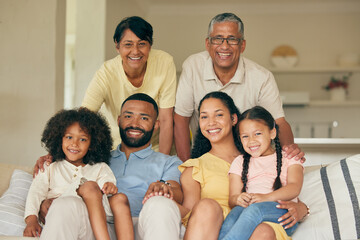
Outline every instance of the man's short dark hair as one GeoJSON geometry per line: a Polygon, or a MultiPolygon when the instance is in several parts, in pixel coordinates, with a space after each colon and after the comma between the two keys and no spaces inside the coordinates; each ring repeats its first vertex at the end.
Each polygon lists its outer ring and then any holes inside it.
{"type": "Polygon", "coordinates": [[[127,101],[131,100],[135,100],[147,102],[152,104],[156,112],[156,116],[158,116],[159,113],[158,106],[154,99],[148,95],[143,93],[138,93],[131,95],[127,98],[126,98],[122,104],[121,109],[127,101]]]}
{"type": "Polygon", "coordinates": [[[130,17],[124,18],[117,26],[114,34],[113,39],[115,43],[119,43],[121,40],[123,36],[125,30],[130,29],[136,36],[142,40],[148,41],[152,47],[153,41],[153,29],[150,23],[147,22],[147,21],[140,17],[136,16],[132,16],[130,17]]]}

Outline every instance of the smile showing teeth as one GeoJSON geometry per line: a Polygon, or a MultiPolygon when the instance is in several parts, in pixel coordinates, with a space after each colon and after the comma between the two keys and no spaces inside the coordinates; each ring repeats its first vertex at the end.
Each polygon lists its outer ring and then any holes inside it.
{"type": "Polygon", "coordinates": [[[139,131],[129,131],[127,132],[131,135],[137,136],[143,133],[139,131]]]}
{"type": "Polygon", "coordinates": [[[78,153],[80,151],[76,150],[69,149],[69,152],[74,153],[78,153]]]}
{"type": "Polygon", "coordinates": [[[142,58],[140,57],[128,57],[132,60],[140,60],[142,58]]]}
{"type": "Polygon", "coordinates": [[[220,129],[211,129],[213,130],[208,130],[208,131],[211,135],[212,133],[216,133],[220,132],[220,129]]]}
{"type": "Polygon", "coordinates": [[[259,146],[253,146],[255,147],[250,147],[248,148],[252,151],[257,151],[255,150],[259,149],[259,146]]]}
{"type": "Polygon", "coordinates": [[[232,54],[228,53],[217,53],[221,56],[230,56],[232,54]]]}

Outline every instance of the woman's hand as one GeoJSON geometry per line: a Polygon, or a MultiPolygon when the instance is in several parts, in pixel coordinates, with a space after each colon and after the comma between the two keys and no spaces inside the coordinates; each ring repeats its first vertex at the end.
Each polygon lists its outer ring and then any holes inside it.
{"type": "Polygon", "coordinates": [[[154,196],[162,196],[166,197],[170,199],[173,199],[173,192],[171,186],[159,181],[151,183],[146,193],[142,202],[143,204],[150,198],[154,196]]]}
{"type": "Polygon", "coordinates": [[[40,237],[40,236],[42,229],[39,223],[38,222],[37,217],[34,215],[29,215],[25,220],[25,221],[27,225],[24,230],[23,235],[23,236],[28,237],[40,237]]]}
{"type": "Polygon", "coordinates": [[[279,205],[277,205],[277,208],[283,209],[287,209],[289,211],[278,219],[278,220],[282,226],[286,226],[284,228],[286,229],[291,227],[295,225],[295,224],[306,216],[308,212],[307,206],[302,202],[300,200],[298,203],[291,201],[283,201],[279,200],[279,205]]]}
{"type": "Polygon", "coordinates": [[[39,170],[42,172],[44,171],[44,167],[43,166],[46,161],[47,166],[48,165],[50,165],[52,163],[53,159],[51,155],[50,154],[46,154],[48,155],[42,156],[37,160],[33,170],[33,177],[34,177],[38,174],[39,170]]]}
{"type": "Polygon", "coordinates": [[[110,182],[106,182],[103,186],[103,188],[101,189],[104,194],[106,195],[110,194],[114,195],[114,194],[118,193],[118,189],[115,184],[114,184],[110,182]]]}

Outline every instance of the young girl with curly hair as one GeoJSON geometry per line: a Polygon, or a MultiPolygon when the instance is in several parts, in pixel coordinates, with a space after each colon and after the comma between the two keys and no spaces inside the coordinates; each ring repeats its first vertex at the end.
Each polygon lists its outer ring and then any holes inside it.
{"type": "Polygon", "coordinates": [[[114,220],[116,234],[118,239],[133,239],[133,228],[130,210],[126,195],[117,192],[116,180],[111,170],[108,166],[112,144],[110,130],[105,119],[99,114],[84,108],[60,111],[49,120],[42,135],[42,142],[55,161],[50,166],[44,165],[45,170],[36,176],[29,190],[25,212],[25,221],[27,225],[24,231],[24,236],[41,236],[41,239],[61,239],[61,236],[52,236],[49,229],[63,223],[58,222],[51,210],[61,198],[70,197],[77,201],[81,197],[88,211],[83,213],[84,219],[84,224],[91,225],[93,231],[87,231],[81,236],[74,236],[74,239],[94,239],[94,234],[96,239],[111,239],[107,230],[107,220],[114,220]],[[38,214],[42,200],[55,198],[49,209],[43,231],[39,223],[38,214]],[[108,199],[107,195],[112,195],[108,199]]]}
{"type": "MultiPolygon", "coordinates": [[[[227,240],[234,239],[249,239],[255,229],[260,223],[265,221],[279,223],[278,219],[285,214],[288,210],[276,208],[278,200],[291,200],[296,201],[301,189],[303,180],[303,168],[300,161],[283,157],[278,135],[278,128],[272,115],[262,107],[256,106],[244,112],[239,119],[238,128],[238,132],[241,143],[240,150],[242,154],[235,159],[232,163],[229,172],[230,187],[229,196],[229,204],[232,210],[227,217],[224,222],[219,235],[219,239],[227,240]],[[273,140],[275,144],[275,150],[271,144],[273,140]]],[[[297,227],[297,223],[290,228],[285,226],[286,233],[290,236],[297,227]]]]}

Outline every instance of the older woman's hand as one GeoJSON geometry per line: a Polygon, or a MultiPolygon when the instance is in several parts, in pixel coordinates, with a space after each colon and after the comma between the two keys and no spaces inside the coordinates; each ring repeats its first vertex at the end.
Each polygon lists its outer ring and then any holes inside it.
{"type": "Polygon", "coordinates": [[[277,205],[277,208],[283,209],[287,209],[288,211],[287,213],[282,216],[278,219],[281,225],[285,226],[284,228],[286,229],[291,227],[295,225],[298,221],[302,220],[308,213],[308,209],[306,205],[303,202],[299,201],[298,203],[291,201],[283,201],[279,200],[279,205],[277,205]]]}

